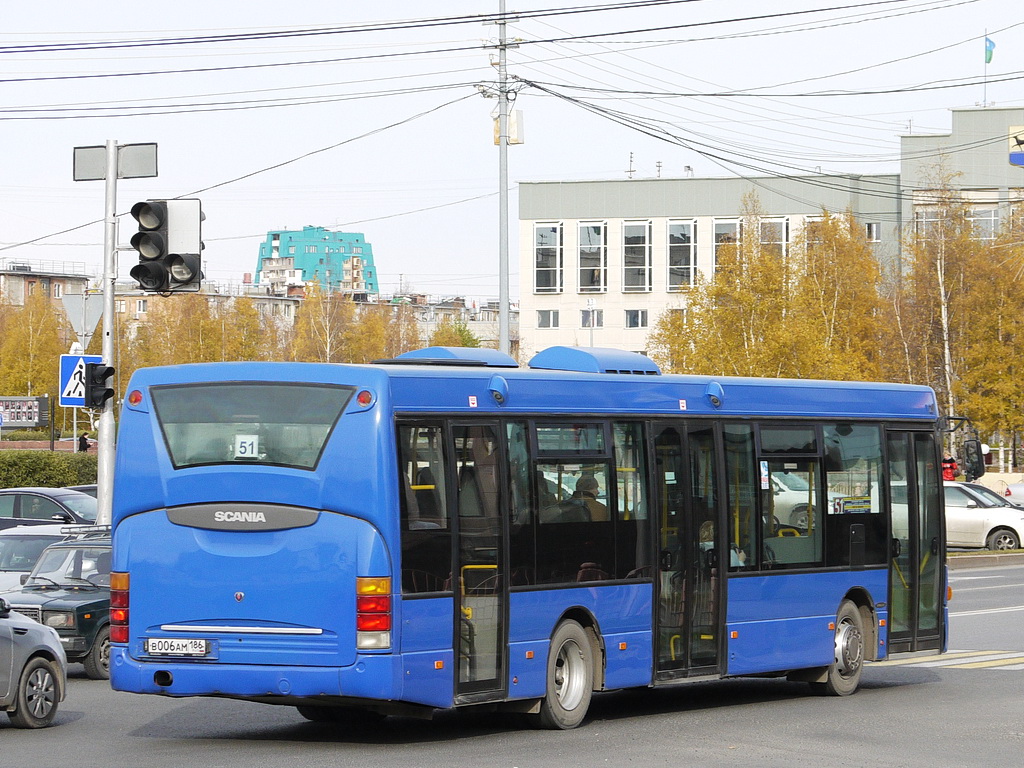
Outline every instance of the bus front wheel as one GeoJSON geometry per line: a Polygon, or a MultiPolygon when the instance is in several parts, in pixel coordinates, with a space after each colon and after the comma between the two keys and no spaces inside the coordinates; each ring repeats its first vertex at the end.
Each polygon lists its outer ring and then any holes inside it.
{"type": "Polygon", "coordinates": [[[865,637],[862,614],[855,604],[845,599],[841,604],[837,613],[834,641],[835,645],[835,653],[834,662],[828,667],[825,682],[813,684],[818,691],[827,695],[840,696],[851,695],[859,687],[865,655],[865,637]]]}
{"type": "Polygon", "coordinates": [[[546,691],[536,720],[542,728],[567,730],[577,727],[586,716],[592,697],[594,669],[593,650],[587,633],[577,621],[567,620],[559,625],[552,636],[547,662],[546,691]]]}

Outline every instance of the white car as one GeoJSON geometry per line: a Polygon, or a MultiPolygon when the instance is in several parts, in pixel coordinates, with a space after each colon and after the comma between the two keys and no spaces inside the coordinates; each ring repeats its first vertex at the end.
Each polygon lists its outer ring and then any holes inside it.
{"type": "Polygon", "coordinates": [[[1019,549],[1024,531],[1024,511],[1002,499],[996,494],[982,492],[965,483],[946,481],[944,485],[947,546],[956,547],[986,548],[999,551],[1019,549]]]}
{"type": "MultiPolygon", "coordinates": [[[[803,530],[808,528],[808,510],[813,508],[811,489],[807,479],[807,472],[799,471],[783,471],[777,470],[770,473],[773,493],[773,512],[776,525],[790,526],[803,530]]],[[[842,496],[830,491],[828,497],[830,505],[842,496]]]]}
{"type": "Polygon", "coordinates": [[[47,524],[45,525],[24,525],[0,530],[0,592],[17,589],[21,586],[23,576],[31,572],[42,552],[48,545],[76,537],[68,524],[47,524]]]}

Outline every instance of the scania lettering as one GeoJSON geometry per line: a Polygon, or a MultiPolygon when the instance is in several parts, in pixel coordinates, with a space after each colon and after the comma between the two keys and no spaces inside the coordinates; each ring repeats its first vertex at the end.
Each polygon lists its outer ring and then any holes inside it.
{"type": "Polygon", "coordinates": [[[217,511],[214,515],[215,521],[222,522],[267,522],[266,517],[262,512],[217,511]]]}

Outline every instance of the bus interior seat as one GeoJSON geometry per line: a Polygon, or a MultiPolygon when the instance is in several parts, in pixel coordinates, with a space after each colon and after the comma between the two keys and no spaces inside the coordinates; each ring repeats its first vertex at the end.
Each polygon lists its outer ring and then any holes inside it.
{"type": "Polygon", "coordinates": [[[607,580],[611,577],[606,571],[602,569],[598,563],[592,562],[585,562],[581,564],[576,577],[576,582],[597,581],[607,580]]]}

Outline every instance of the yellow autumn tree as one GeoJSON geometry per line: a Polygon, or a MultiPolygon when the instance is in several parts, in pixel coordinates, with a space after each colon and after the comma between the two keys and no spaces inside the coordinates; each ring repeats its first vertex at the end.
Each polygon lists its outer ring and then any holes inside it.
{"type": "Polygon", "coordinates": [[[291,359],[297,361],[324,362],[347,362],[345,338],[355,314],[353,302],[342,294],[327,294],[317,282],[307,284],[306,297],[298,308],[291,343],[291,359]]]}
{"type": "Polygon", "coordinates": [[[838,217],[825,212],[785,249],[775,221],[764,218],[755,196],[745,198],[741,243],[719,247],[715,273],[709,278],[701,276],[681,307],[673,308],[659,317],[649,340],[651,355],[668,371],[712,374],[775,377],[852,379],[861,380],[878,378],[879,298],[880,274],[861,227],[850,212],[838,217]]]}
{"type": "Polygon", "coordinates": [[[448,346],[477,348],[481,346],[480,339],[471,331],[466,323],[460,318],[444,317],[431,335],[429,342],[429,346],[448,346]]]}
{"type": "MultiPolygon", "coordinates": [[[[714,273],[710,278],[700,275],[695,286],[685,297],[685,306],[671,309],[659,317],[649,338],[648,345],[652,356],[666,371],[708,374],[775,377],[790,375],[793,364],[793,342],[786,330],[786,318],[791,287],[784,255],[774,248],[762,247],[759,236],[746,236],[738,243],[718,246],[714,273]]],[[[743,233],[760,232],[761,215],[756,197],[749,195],[744,200],[743,233]]]]}
{"type": "Polygon", "coordinates": [[[48,295],[39,289],[29,294],[22,307],[8,307],[4,312],[4,332],[0,347],[0,392],[14,396],[40,396],[47,393],[53,399],[59,395],[59,369],[60,355],[68,352],[65,340],[73,337],[63,313],[59,312],[48,295]]]}

